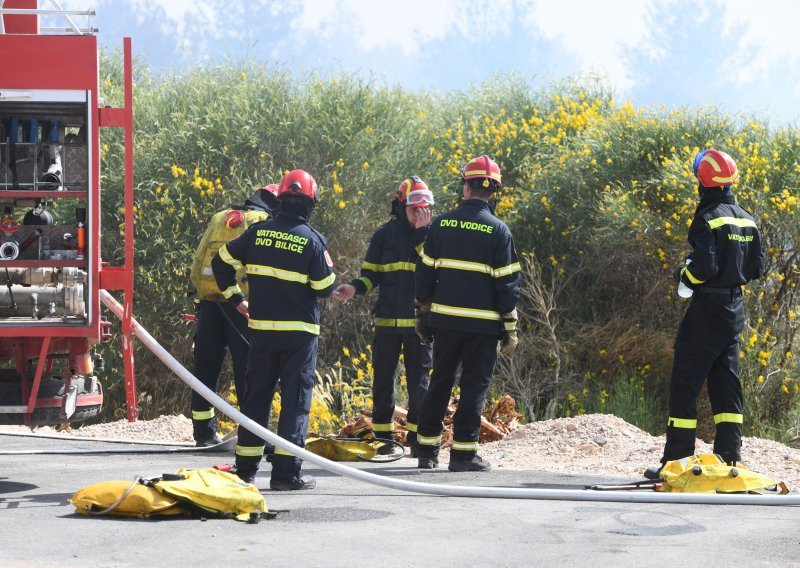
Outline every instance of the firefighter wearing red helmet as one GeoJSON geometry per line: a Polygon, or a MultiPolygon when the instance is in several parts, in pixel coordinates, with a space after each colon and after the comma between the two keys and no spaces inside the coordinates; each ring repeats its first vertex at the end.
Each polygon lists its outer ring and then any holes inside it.
{"type": "MultiPolygon", "coordinates": [[[[285,175],[278,189],[278,210],[275,217],[252,226],[238,238],[221,247],[212,264],[217,283],[231,304],[248,319],[251,348],[241,409],[246,416],[266,427],[275,390],[280,383],[281,407],[277,432],[279,436],[301,447],[305,444],[315,376],[320,317],[317,299],[329,296],[333,289],[335,280],[325,238],[307,223],[319,196],[319,190],[312,176],[303,170],[294,170],[285,175]],[[245,298],[235,279],[236,271],[242,268],[246,271],[250,289],[249,303],[245,298]]],[[[270,488],[274,490],[312,489],[316,483],[312,477],[301,475],[301,460],[277,448],[272,461],[270,488]]],[[[244,428],[240,428],[236,453],[237,475],[247,482],[253,482],[265,449],[265,441],[244,428]]]]}
{"type": "MultiPolygon", "coordinates": [[[[212,271],[212,259],[222,245],[240,235],[252,224],[266,220],[276,204],[277,185],[271,184],[258,190],[242,204],[218,212],[212,217],[195,254],[191,269],[190,277],[195,289],[197,327],[194,343],[194,375],[209,389],[216,391],[220,372],[225,358],[226,350],[230,352],[234,378],[234,385],[237,396],[243,396],[249,348],[246,318],[227,302],[222,292],[218,287],[212,271]]],[[[216,423],[213,405],[193,391],[191,399],[193,434],[197,447],[204,447],[222,442],[216,433],[216,423]]],[[[246,284],[242,279],[244,272],[240,271],[235,275],[243,293],[247,294],[246,284]]]]}
{"type": "MultiPolygon", "coordinates": [[[[380,290],[373,310],[375,329],[372,352],[374,373],[373,384],[373,430],[377,438],[394,439],[394,423],[393,418],[395,406],[394,378],[402,349],[408,389],[407,439],[412,455],[416,455],[417,422],[420,409],[428,384],[431,366],[431,348],[416,335],[414,313],[414,271],[431,219],[431,207],[434,203],[433,195],[426,184],[418,176],[411,176],[402,182],[392,202],[392,218],[377,229],[370,241],[358,278],[337,288],[333,297],[344,302],[356,295],[365,295],[374,288],[380,290]]],[[[386,445],[387,451],[393,451],[396,446],[386,445]]]]}
{"type": "Polygon", "coordinates": [[[666,445],[660,466],[647,469],[646,477],[659,478],[661,467],[668,461],[694,455],[697,418],[697,397],[706,379],[716,428],[714,452],[731,465],[740,460],[743,413],[743,400],[739,374],[739,337],[744,325],[742,287],[763,274],[764,256],[760,234],[753,216],[736,203],[731,187],[740,178],[737,166],[729,154],[709,148],[697,154],[693,164],[700,199],[688,233],[688,240],[692,250],[686,262],[675,271],[679,284],[693,291],[692,298],[677,333],[670,387],[666,445]]]}
{"type": "Polygon", "coordinates": [[[461,171],[464,200],[458,208],[435,219],[431,224],[416,270],[417,331],[422,339],[433,344],[433,372],[420,414],[418,429],[418,467],[428,469],[437,468],[443,421],[457,372],[461,367],[459,404],[453,420],[453,441],[449,466],[450,471],[487,471],[491,465],[477,454],[481,416],[497,356],[498,340],[502,340],[501,354],[510,355],[516,345],[516,306],[520,291],[521,271],[509,228],[493,214],[489,201],[501,187],[502,177],[498,165],[485,154],[469,161],[461,171]]]}

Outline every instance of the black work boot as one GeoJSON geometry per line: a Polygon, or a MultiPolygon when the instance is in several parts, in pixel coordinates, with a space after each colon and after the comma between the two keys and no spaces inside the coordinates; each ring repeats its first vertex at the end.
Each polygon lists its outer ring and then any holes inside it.
{"type": "Polygon", "coordinates": [[[196,447],[208,447],[215,446],[222,443],[223,440],[215,433],[212,437],[201,438],[196,440],[196,447]]]}
{"type": "Polygon", "coordinates": [[[434,457],[418,457],[418,463],[417,467],[420,469],[437,469],[439,465],[438,458],[434,457]]]}
{"type": "Polygon", "coordinates": [[[661,479],[661,471],[664,464],[659,464],[659,465],[652,467],[646,469],[644,473],[644,477],[649,480],[653,480],[653,481],[661,479]]]}
{"type": "Polygon", "coordinates": [[[449,471],[458,472],[479,472],[491,470],[491,464],[487,461],[483,460],[480,456],[476,455],[470,460],[451,460],[448,467],[449,471]]]}
{"type": "Polygon", "coordinates": [[[315,488],[316,484],[316,480],[311,476],[307,475],[305,476],[298,476],[291,480],[281,480],[271,479],[270,484],[270,489],[276,491],[308,490],[315,488]]]}
{"type": "Polygon", "coordinates": [[[250,471],[246,470],[242,471],[236,470],[235,472],[238,477],[242,480],[242,482],[250,484],[254,484],[257,471],[250,471]]]}

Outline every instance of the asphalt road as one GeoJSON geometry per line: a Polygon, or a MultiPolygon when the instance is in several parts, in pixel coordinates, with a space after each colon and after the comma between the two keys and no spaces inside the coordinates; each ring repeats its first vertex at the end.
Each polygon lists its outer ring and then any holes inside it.
{"type": "MultiPolygon", "coordinates": [[[[157,453],[150,455],[0,455],[0,568],[122,567],[236,567],[423,566],[427,567],[516,566],[636,566],[651,568],[664,565],[715,566],[800,566],[800,511],[795,507],[585,503],[579,502],[449,498],[394,491],[334,476],[312,467],[305,470],[319,480],[316,490],[285,493],[268,491],[269,465],[264,467],[256,480],[271,510],[280,512],[276,519],[252,525],[226,520],[171,519],[162,521],[78,516],[67,500],[80,487],[103,480],[127,479],[232,461],[232,454],[157,453]]],[[[415,460],[403,459],[388,465],[358,464],[377,473],[433,483],[572,489],[591,483],[630,481],[592,476],[590,471],[568,476],[534,471],[494,471],[487,473],[451,473],[444,469],[422,472],[414,468],[415,460]]],[[[23,449],[93,449],[121,446],[94,442],[48,440],[0,435],[0,451],[23,449]]]]}

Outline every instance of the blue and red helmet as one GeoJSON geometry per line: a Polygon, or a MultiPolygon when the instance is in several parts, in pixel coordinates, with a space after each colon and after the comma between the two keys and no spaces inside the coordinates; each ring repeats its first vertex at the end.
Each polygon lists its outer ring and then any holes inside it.
{"type": "Polygon", "coordinates": [[[732,184],[737,182],[740,176],[735,162],[727,153],[713,149],[708,149],[700,152],[696,155],[693,164],[693,172],[702,187],[706,187],[710,188],[719,187],[726,189],[730,188],[732,184]]]}

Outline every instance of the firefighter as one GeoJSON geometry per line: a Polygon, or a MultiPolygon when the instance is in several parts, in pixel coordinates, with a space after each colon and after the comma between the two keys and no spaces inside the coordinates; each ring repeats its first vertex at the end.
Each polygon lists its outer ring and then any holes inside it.
{"type": "MultiPolygon", "coordinates": [[[[421,341],[415,332],[414,303],[414,271],[431,219],[431,207],[434,202],[433,194],[419,177],[411,176],[402,182],[392,202],[392,218],[378,229],[372,237],[358,278],[337,288],[333,297],[346,302],[356,295],[364,295],[374,288],[380,288],[374,311],[375,333],[372,352],[374,373],[373,384],[373,430],[377,438],[394,439],[394,423],[393,418],[395,405],[394,378],[402,348],[408,391],[407,440],[412,456],[416,456],[416,441],[419,410],[428,385],[432,358],[431,347],[421,341]]],[[[397,446],[387,445],[378,451],[394,452],[397,446]]]]}
{"type": "MultiPolygon", "coordinates": [[[[258,190],[240,206],[236,206],[216,213],[211,219],[193,259],[190,276],[195,289],[197,327],[194,343],[194,375],[206,386],[213,391],[217,390],[219,376],[227,349],[230,353],[234,376],[235,395],[241,400],[248,358],[249,344],[246,318],[230,305],[218,287],[211,268],[212,259],[222,245],[243,233],[250,225],[267,219],[276,204],[277,184],[270,184],[258,190]]],[[[199,394],[192,392],[191,403],[194,441],[198,447],[210,446],[222,442],[216,433],[216,424],[213,407],[199,394]]],[[[241,280],[245,273],[241,271],[236,275],[237,281],[246,295],[246,283],[241,280]]]]}
{"type": "Polygon", "coordinates": [[[490,201],[501,186],[501,173],[497,164],[485,154],[469,161],[461,171],[464,200],[458,208],[435,219],[428,232],[416,271],[417,332],[424,341],[433,343],[433,374],[421,409],[418,428],[418,467],[429,470],[437,467],[443,422],[458,368],[461,367],[459,404],[453,420],[453,440],[449,471],[487,471],[491,465],[477,454],[481,415],[497,356],[498,339],[502,339],[501,353],[509,356],[516,346],[516,306],[519,295],[521,271],[509,228],[493,214],[490,201]]]}
{"type": "Polygon", "coordinates": [[[743,416],[743,400],[739,374],[739,337],[744,325],[742,286],[761,276],[764,268],[764,258],[760,233],[752,216],[736,203],[731,187],[740,178],[736,164],[728,154],[710,148],[699,153],[694,160],[693,171],[698,181],[699,203],[687,235],[692,251],[686,263],[677,269],[675,275],[679,283],[693,290],[692,299],[677,332],[669,395],[669,412],[665,450],[659,466],[647,470],[644,475],[656,480],[664,463],[694,455],[697,418],[697,397],[706,378],[716,429],[714,450],[726,463],[733,464],[741,459],[741,440],[743,416]]]}
{"type": "MultiPolygon", "coordinates": [[[[305,444],[314,383],[320,319],[317,299],[330,296],[335,280],[325,238],[307,223],[319,196],[318,187],[311,175],[303,170],[294,170],[285,175],[279,187],[277,216],[255,224],[238,238],[221,247],[212,264],[218,284],[231,304],[249,319],[251,346],[242,413],[266,428],[273,394],[280,381],[281,407],[277,430],[279,436],[301,447],[305,444]],[[245,266],[250,288],[249,303],[234,280],[236,270],[245,266]]],[[[272,462],[270,488],[274,490],[312,489],[316,483],[313,477],[301,475],[301,460],[276,447],[272,462]]],[[[236,456],[237,475],[246,482],[254,481],[265,447],[264,440],[240,427],[236,456]]]]}

